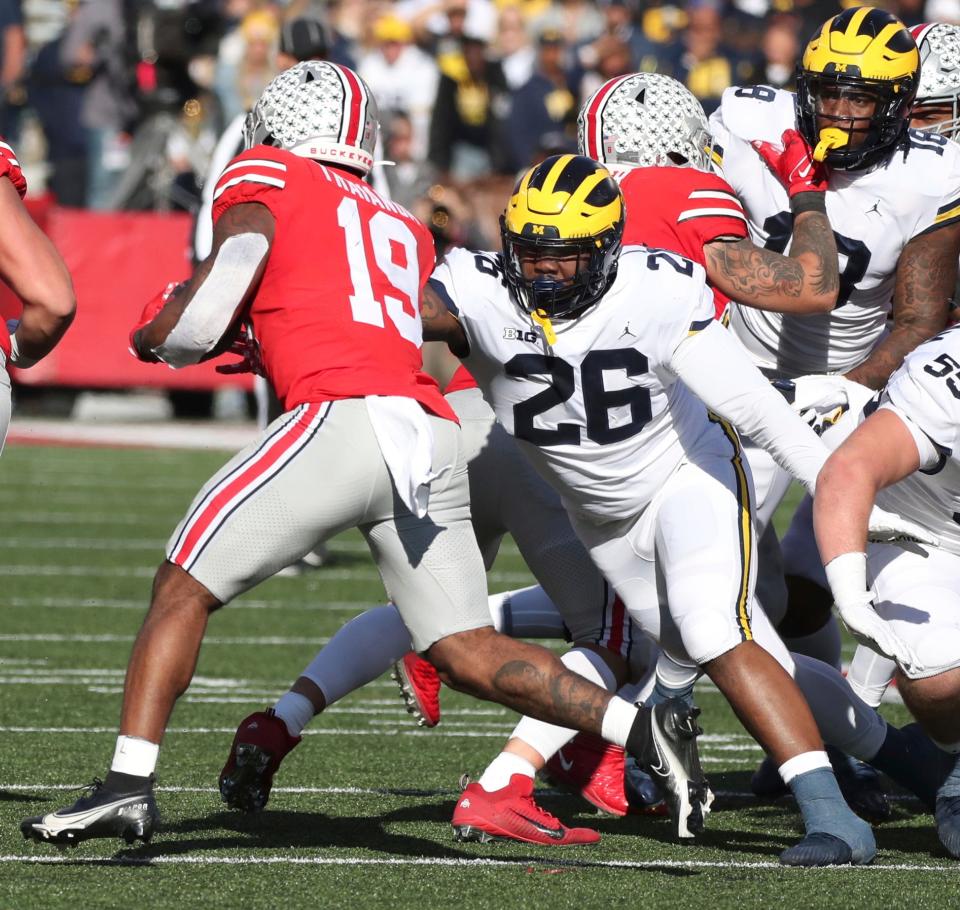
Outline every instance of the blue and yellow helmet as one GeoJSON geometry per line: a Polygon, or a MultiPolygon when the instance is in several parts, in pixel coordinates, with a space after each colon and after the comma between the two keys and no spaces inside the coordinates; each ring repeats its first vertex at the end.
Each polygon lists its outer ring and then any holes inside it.
{"type": "Polygon", "coordinates": [[[814,149],[816,158],[835,168],[853,170],[870,166],[884,159],[899,142],[907,128],[910,110],[919,83],[920,59],[913,37],[901,21],[885,10],[869,7],[854,7],[828,19],[806,47],[798,70],[796,104],[798,129],[814,149]],[[832,92],[867,96],[876,102],[867,128],[854,128],[855,117],[824,114],[821,109],[822,97],[832,92]]]}
{"type": "Polygon", "coordinates": [[[518,303],[526,310],[546,318],[570,318],[599,300],[615,276],[624,228],[624,205],[619,186],[603,166],[585,156],[566,154],[550,157],[524,173],[515,187],[501,221],[501,235],[507,282],[518,303]],[[571,280],[563,281],[543,277],[525,278],[520,257],[532,254],[544,256],[580,255],[581,260],[576,273],[571,280]]]}

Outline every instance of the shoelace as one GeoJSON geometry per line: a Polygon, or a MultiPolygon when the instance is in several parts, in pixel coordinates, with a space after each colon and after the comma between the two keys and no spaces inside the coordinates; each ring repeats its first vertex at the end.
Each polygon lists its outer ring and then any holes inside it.
{"type": "Polygon", "coordinates": [[[81,799],[88,799],[97,793],[101,789],[103,788],[103,781],[98,777],[94,777],[91,783],[77,789],[81,794],[81,799]]]}
{"type": "Polygon", "coordinates": [[[542,818],[545,823],[557,826],[562,827],[561,823],[558,818],[554,816],[549,812],[538,805],[534,800],[532,792],[530,795],[519,797],[523,802],[529,805],[534,814],[542,818]]]}

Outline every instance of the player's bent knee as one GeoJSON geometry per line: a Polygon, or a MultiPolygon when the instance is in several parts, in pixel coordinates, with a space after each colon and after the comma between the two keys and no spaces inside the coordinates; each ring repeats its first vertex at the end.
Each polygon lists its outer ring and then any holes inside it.
{"type": "Polygon", "coordinates": [[[486,654],[494,639],[505,638],[488,626],[447,635],[432,644],[424,655],[436,668],[442,681],[451,688],[471,694],[479,695],[489,687],[489,667],[481,655],[486,654]]]}
{"type": "Polygon", "coordinates": [[[819,584],[801,576],[786,574],[785,579],[788,593],[787,610],[786,614],[777,627],[779,634],[789,638],[800,637],[813,634],[821,629],[830,618],[833,602],[833,598],[830,592],[819,584]]]}
{"type": "Polygon", "coordinates": [[[179,566],[165,560],[159,567],[154,577],[150,609],[154,612],[164,609],[200,609],[212,612],[223,605],[207,588],[179,566]]]}
{"type": "Polygon", "coordinates": [[[910,644],[917,659],[916,665],[907,673],[900,673],[912,682],[912,688],[923,689],[928,696],[938,700],[955,699],[960,696],[960,635],[960,628],[949,626],[931,626],[911,640],[910,644]]]}
{"type": "Polygon", "coordinates": [[[691,660],[697,664],[702,665],[733,649],[744,640],[743,632],[734,617],[729,617],[715,609],[701,609],[688,612],[678,623],[679,629],[684,647],[691,660]]]}

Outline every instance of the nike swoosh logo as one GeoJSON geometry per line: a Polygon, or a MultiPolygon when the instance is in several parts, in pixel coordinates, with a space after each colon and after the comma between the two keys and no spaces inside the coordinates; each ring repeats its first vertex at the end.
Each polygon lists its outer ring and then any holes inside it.
{"type": "Polygon", "coordinates": [[[573,761],[568,761],[564,756],[561,749],[557,754],[558,760],[562,768],[565,772],[569,772],[572,767],[573,767],[574,763],[573,761]]]}
{"type": "Polygon", "coordinates": [[[122,802],[118,802],[109,807],[102,806],[91,809],[69,814],[52,813],[44,817],[41,824],[49,830],[54,831],[64,827],[77,826],[85,826],[87,822],[95,820],[104,813],[105,809],[110,808],[123,810],[133,804],[143,801],[144,797],[140,794],[122,802]]]}
{"type": "Polygon", "coordinates": [[[564,836],[564,830],[562,826],[555,828],[550,828],[518,812],[515,812],[516,815],[532,826],[538,831],[555,840],[561,840],[564,836]]]}

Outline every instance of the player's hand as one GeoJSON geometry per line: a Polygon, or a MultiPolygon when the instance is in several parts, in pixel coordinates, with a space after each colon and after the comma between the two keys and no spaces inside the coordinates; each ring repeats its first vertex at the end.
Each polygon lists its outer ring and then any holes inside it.
{"type": "Polygon", "coordinates": [[[881,543],[910,542],[925,544],[931,546],[938,546],[940,542],[939,537],[921,526],[895,513],[887,511],[875,505],[872,509],[868,521],[868,540],[881,543]]]}
{"type": "Polygon", "coordinates": [[[783,184],[791,198],[800,193],[810,192],[825,193],[827,188],[828,173],[826,167],[813,159],[812,149],[803,137],[794,129],[786,129],[781,136],[782,148],[771,143],[755,140],[750,143],[768,166],[783,184]]]}
{"type": "Polygon", "coordinates": [[[261,376],[266,376],[259,343],[253,334],[251,327],[246,323],[242,323],[237,337],[231,344],[225,353],[239,355],[241,360],[215,366],[216,372],[226,375],[249,373],[261,376]]]}
{"type": "Polygon", "coordinates": [[[890,624],[876,612],[869,592],[864,591],[861,598],[847,598],[845,603],[837,602],[837,607],[841,618],[849,631],[859,643],[882,655],[894,660],[906,671],[918,665],[916,656],[908,644],[897,635],[890,624]]]}
{"type": "Polygon", "coordinates": [[[141,351],[138,346],[136,337],[138,332],[152,322],[163,308],[168,300],[184,286],[185,282],[169,282],[165,288],[147,302],[137,322],[132,329],[129,336],[129,350],[131,355],[144,362],[155,363],[159,360],[150,352],[141,351]]]}
{"type": "Polygon", "coordinates": [[[850,408],[852,387],[858,385],[841,376],[833,375],[808,375],[793,380],[794,391],[792,405],[802,419],[819,435],[826,429],[834,424],[850,408]]]}

